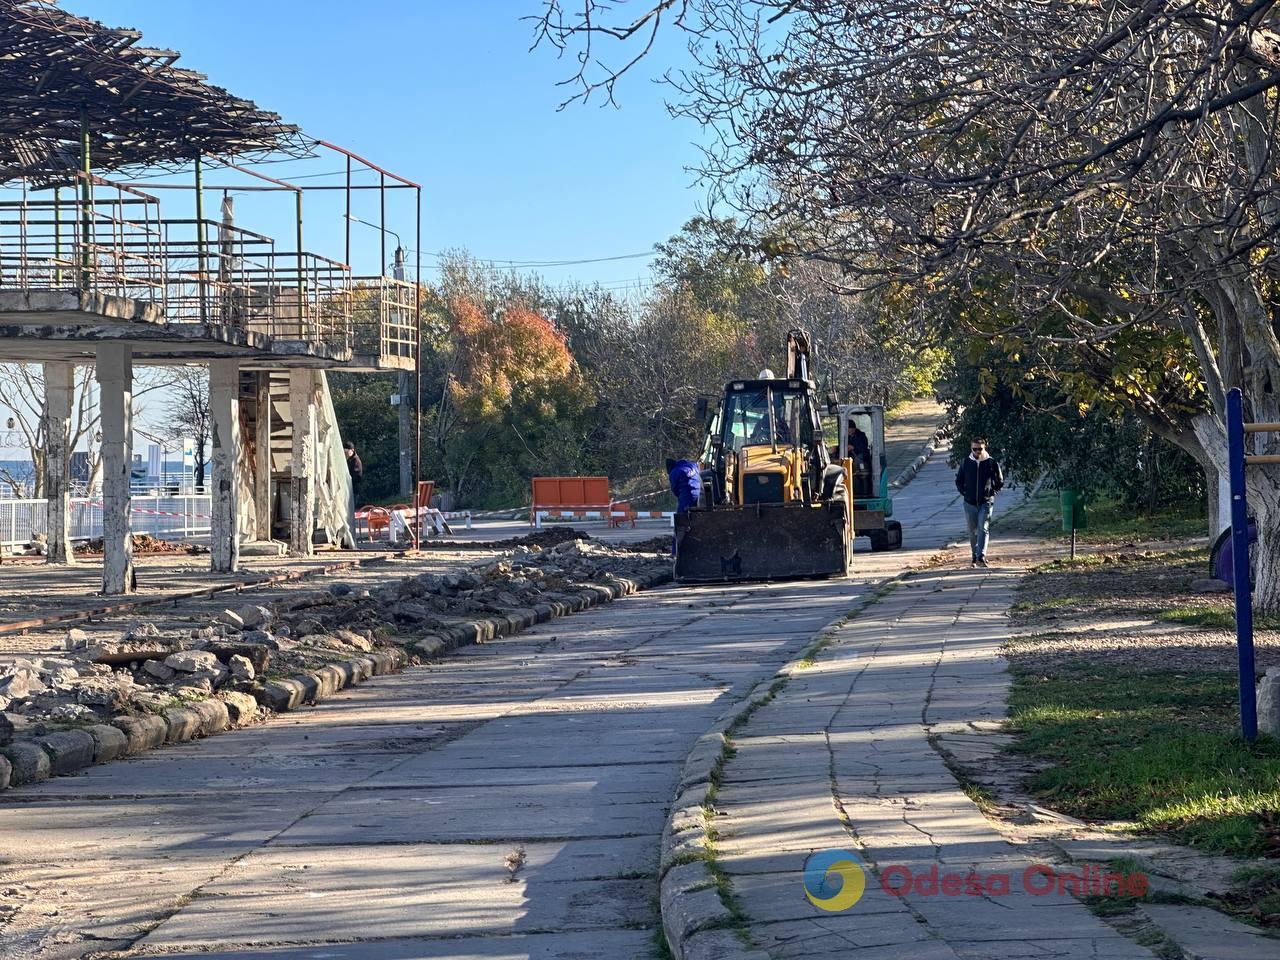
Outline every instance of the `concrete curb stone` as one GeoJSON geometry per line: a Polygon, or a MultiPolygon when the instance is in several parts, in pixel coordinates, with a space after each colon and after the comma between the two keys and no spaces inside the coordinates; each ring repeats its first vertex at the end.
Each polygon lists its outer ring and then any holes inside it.
{"type": "Polygon", "coordinates": [[[712,878],[702,862],[677,865],[671,868],[664,878],[660,893],[662,922],[668,942],[684,943],[695,933],[710,926],[720,926],[726,912],[712,878]]]}
{"type": "Polygon", "coordinates": [[[25,740],[11,742],[1,751],[11,764],[10,786],[19,786],[48,779],[51,774],[51,764],[49,756],[37,743],[25,740]]]}
{"type": "Polygon", "coordinates": [[[95,748],[94,738],[82,729],[60,731],[37,738],[37,742],[50,757],[50,774],[56,776],[77,772],[85,767],[92,765],[95,748]]]}
{"type": "Polygon", "coordinates": [[[284,678],[269,681],[254,689],[253,695],[263,707],[278,712],[286,712],[295,708],[302,703],[303,689],[301,684],[290,678],[284,678]]]}
{"type": "Polygon", "coordinates": [[[944,436],[950,425],[949,420],[939,426],[924,444],[920,454],[889,483],[891,489],[901,489],[909,483],[938,450],[943,449],[944,436]]]}
{"type": "Polygon", "coordinates": [[[672,577],[670,571],[663,571],[636,579],[616,578],[603,585],[589,585],[565,601],[545,601],[530,608],[515,608],[507,613],[443,627],[437,631],[426,634],[407,643],[405,649],[423,660],[437,659],[445,653],[462,646],[488,642],[517,633],[529,627],[609,602],[670,581],[672,577]]]}
{"type": "Polygon", "coordinates": [[[234,726],[242,725],[252,721],[257,717],[259,708],[257,700],[248,694],[234,691],[223,691],[218,696],[225,703],[230,723],[234,726]]]}
{"type": "Polygon", "coordinates": [[[200,720],[198,735],[202,737],[210,736],[223,731],[229,726],[229,712],[225,703],[215,698],[208,699],[191,703],[188,708],[198,716],[200,720]]]}
{"type": "Polygon", "coordinates": [[[202,720],[200,714],[186,707],[173,707],[163,712],[163,716],[167,725],[166,743],[176,743],[185,742],[193,739],[199,734],[202,720]]]}
{"type": "Polygon", "coordinates": [[[94,741],[93,764],[99,764],[108,762],[126,754],[128,750],[128,739],[125,733],[116,727],[104,724],[98,724],[91,727],[87,731],[94,741]]]}
{"type": "Polygon", "coordinates": [[[127,738],[127,756],[157,748],[166,741],[168,727],[164,719],[155,715],[145,714],[146,715],[117,717],[110,720],[110,725],[121,731],[127,738]]]}
{"type": "Polygon", "coordinates": [[[86,730],[63,731],[35,740],[17,740],[0,750],[0,790],[36,782],[91,765],[218,733],[257,718],[261,709],[285,713],[308,703],[317,703],[343,689],[372,678],[399,672],[408,662],[410,653],[428,660],[463,645],[490,641],[572,612],[592,607],[671,580],[669,570],[635,580],[616,579],[603,586],[584,588],[568,602],[547,602],[494,617],[461,622],[409,642],[405,647],[373,651],[351,659],[335,661],[308,672],[256,683],[251,694],[227,690],[209,698],[169,708],[162,716],[147,714],[118,716],[86,730]]]}
{"type": "Polygon", "coordinates": [[[345,684],[345,677],[342,671],[332,666],[325,666],[316,670],[312,675],[317,685],[316,700],[328,699],[342,689],[345,684]]]}

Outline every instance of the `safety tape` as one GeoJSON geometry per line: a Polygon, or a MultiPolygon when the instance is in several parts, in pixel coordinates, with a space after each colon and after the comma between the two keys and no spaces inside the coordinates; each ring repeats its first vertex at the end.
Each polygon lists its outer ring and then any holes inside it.
{"type": "MultiPolygon", "coordinates": [[[[191,513],[178,513],[166,511],[152,510],[130,505],[130,512],[148,515],[192,519],[212,519],[211,515],[191,513]]],[[[99,501],[72,501],[72,507],[83,506],[105,508],[104,503],[99,501]]]]}

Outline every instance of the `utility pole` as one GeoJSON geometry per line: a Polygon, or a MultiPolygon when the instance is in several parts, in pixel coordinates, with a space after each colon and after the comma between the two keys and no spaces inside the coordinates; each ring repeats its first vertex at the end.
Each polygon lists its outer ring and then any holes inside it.
{"type": "MultiPolygon", "coordinates": [[[[401,497],[406,498],[413,494],[414,474],[413,405],[408,401],[414,390],[415,379],[414,372],[401,370],[398,375],[399,404],[398,409],[399,483],[401,497]]],[[[405,281],[405,270],[404,249],[398,244],[394,252],[393,277],[398,281],[405,281]]],[[[415,289],[414,293],[415,297],[419,294],[415,289]]]]}

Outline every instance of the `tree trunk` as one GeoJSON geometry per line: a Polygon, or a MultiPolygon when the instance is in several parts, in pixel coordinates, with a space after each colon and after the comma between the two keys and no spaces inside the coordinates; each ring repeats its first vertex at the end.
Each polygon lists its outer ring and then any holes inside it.
{"type": "MultiPolygon", "coordinates": [[[[1255,609],[1261,612],[1280,611],[1280,551],[1274,548],[1280,533],[1280,470],[1270,466],[1256,466],[1246,470],[1246,494],[1249,516],[1255,519],[1258,531],[1258,545],[1253,551],[1253,601],[1255,609]]],[[[1224,427],[1215,417],[1205,414],[1195,418],[1193,425],[1196,436],[1216,470],[1219,481],[1218,507],[1220,530],[1230,526],[1231,499],[1228,490],[1223,488],[1222,481],[1228,474],[1227,446],[1224,427]]],[[[1206,467],[1206,480],[1210,474],[1206,467]]]]}
{"type": "Polygon", "coordinates": [[[1229,486],[1226,478],[1211,461],[1201,459],[1200,464],[1205,476],[1207,509],[1206,513],[1209,539],[1214,540],[1225,529],[1230,526],[1230,509],[1229,486]]]}
{"type": "Polygon", "coordinates": [[[1249,514],[1257,519],[1258,543],[1253,551],[1254,567],[1254,608],[1261,612],[1280,611],[1280,550],[1275,549],[1276,537],[1280,535],[1280,472],[1273,467],[1255,467],[1246,472],[1249,514]]]}

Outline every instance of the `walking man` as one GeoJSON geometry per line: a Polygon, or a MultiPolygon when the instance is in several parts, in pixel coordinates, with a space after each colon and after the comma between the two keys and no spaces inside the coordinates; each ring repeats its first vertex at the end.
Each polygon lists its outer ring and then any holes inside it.
{"type": "Polygon", "coordinates": [[[986,552],[989,541],[989,527],[995,496],[1003,487],[1003,475],[999,464],[987,451],[986,437],[977,437],[971,440],[971,454],[962,463],[955,476],[955,484],[964,501],[964,507],[970,538],[972,557],[971,565],[975,567],[987,567],[986,552]]]}

